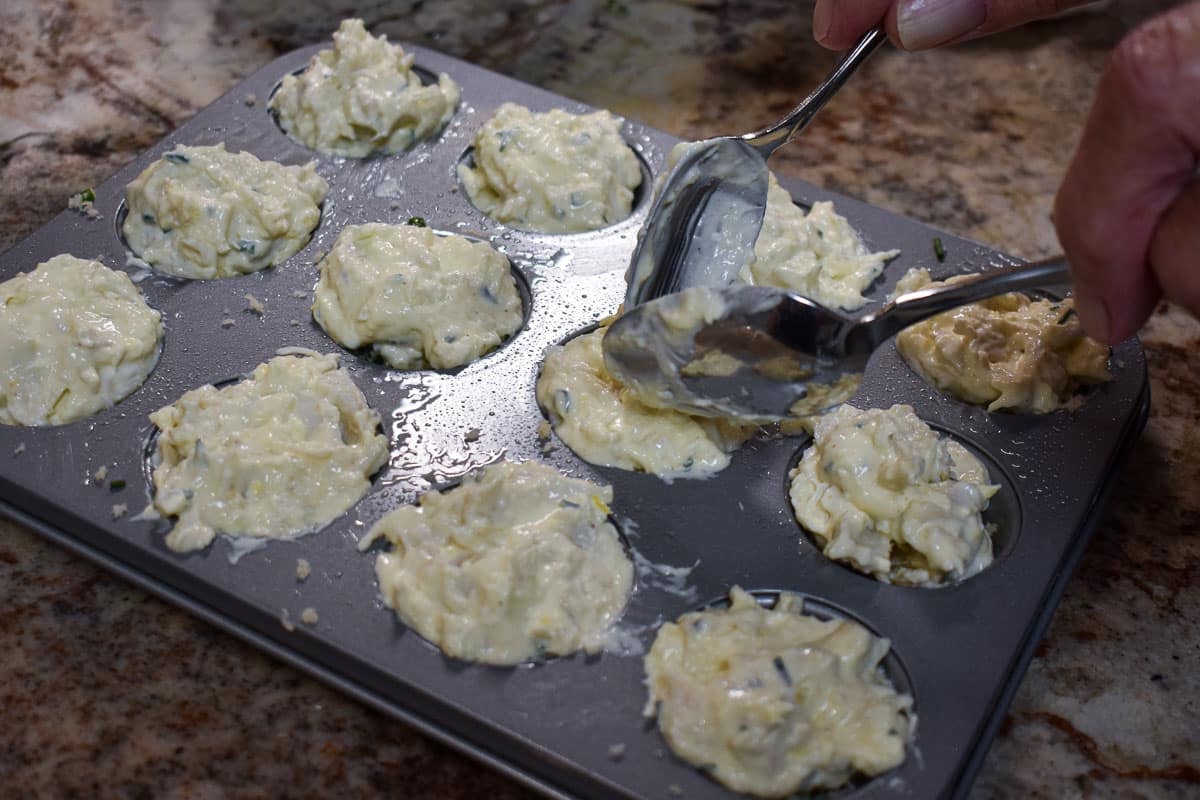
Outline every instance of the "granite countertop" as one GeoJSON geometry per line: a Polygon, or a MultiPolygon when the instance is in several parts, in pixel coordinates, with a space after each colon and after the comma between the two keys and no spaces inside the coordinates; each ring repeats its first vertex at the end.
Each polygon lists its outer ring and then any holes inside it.
{"type": "MultiPolygon", "coordinates": [[[[373,30],[426,45],[689,138],[754,129],[780,116],[827,70],[831,57],[809,41],[810,4],[786,0],[750,0],[738,3],[528,0],[379,3],[198,0],[10,0],[0,12],[0,250],[11,245],[62,209],[69,194],[97,183],[253,70],[286,50],[326,39],[342,15],[359,14],[373,30]]],[[[294,671],[11,523],[0,522],[0,796],[262,797],[333,794],[424,797],[528,797],[529,791],[294,671]]],[[[1200,367],[1200,322],[1164,305],[1143,331],[1153,393],[1153,415],[978,778],[972,797],[1182,797],[1200,794],[1200,367]]],[[[1057,250],[1048,211],[1107,52],[1132,24],[1173,3],[1129,0],[1098,12],[1055,21],[946,51],[915,55],[881,52],[795,146],[779,153],[775,168],[1029,258],[1057,250]]]]}

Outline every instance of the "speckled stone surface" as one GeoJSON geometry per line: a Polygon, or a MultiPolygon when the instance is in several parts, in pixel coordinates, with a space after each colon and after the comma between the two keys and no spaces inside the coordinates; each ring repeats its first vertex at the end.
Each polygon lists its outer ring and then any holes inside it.
{"type": "MultiPolygon", "coordinates": [[[[232,2],[228,0],[8,0],[0,10],[0,248],[8,247],[64,207],[68,194],[96,183],[254,69],[287,49],[325,39],[343,14],[358,13],[377,31],[430,46],[687,137],[751,130],[778,117],[827,69],[831,57],[809,41],[810,4],[780,0],[729,3],[535,0],[477,3],[232,2]]],[[[0,522],[0,797],[527,797],[528,790],[325,688],[8,522],[0,522]]],[[[1152,417],[977,781],[973,798],[1200,797],[1200,382],[1200,322],[1163,307],[1143,332],[1154,396],[1152,417]]],[[[1106,54],[1129,26],[1171,3],[1127,0],[1096,13],[1043,24],[952,50],[918,55],[883,52],[864,69],[798,145],[779,153],[777,168],[1030,258],[1057,248],[1047,214],[1106,54]]]]}

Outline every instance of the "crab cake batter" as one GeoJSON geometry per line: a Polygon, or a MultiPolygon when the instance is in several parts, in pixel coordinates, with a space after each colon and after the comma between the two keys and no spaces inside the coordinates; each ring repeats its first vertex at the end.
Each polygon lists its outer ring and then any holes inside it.
{"type": "MultiPolygon", "coordinates": [[[[986,406],[989,411],[1008,410],[1038,415],[1075,404],[1080,387],[1110,380],[1107,346],[1086,336],[1074,312],[1072,300],[1032,299],[1021,293],[1009,293],[957,308],[906,328],[895,339],[900,354],[915,371],[939,389],[967,403],[986,406]]],[[[895,295],[942,284],[931,280],[927,270],[915,269],[906,274],[897,286],[895,295]]]]}
{"type": "Polygon", "coordinates": [[[839,787],[856,775],[877,775],[902,764],[911,730],[911,696],[899,694],[879,667],[890,646],[857,623],[846,619],[823,620],[802,613],[803,600],[783,592],[773,610],[763,609],[752,596],[736,587],[730,592],[731,606],[689,613],[661,627],[644,663],[649,694],[646,716],[657,715],[659,728],[673,752],[731,789],[764,797],[785,797],[800,791],[839,787]]]}
{"type": "Polygon", "coordinates": [[[202,279],[228,278],[278,265],[305,246],[321,218],[320,204],[328,193],[328,185],[315,171],[315,161],[299,167],[260,160],[248,152],[229,153],[220,145],[195,147],[178,146],[147,167],[125,190],[127,214],[121,230],[132,251],[158,271],[183,278],[202,279]]]}
{"type": "Polygon", "coordinates": [[[178,401],[149,415],[159,431],[155,457],[153,511],[177,519],[165,542],[177,552],[205,548],[219,532],[234,537],[290,538],[322,527],[358,501],[370,486],[370,477],[387,461],[387,440],[377,432],[381,421],[333,355],[281,355],[259,365],[248,378],[220,389],[209,385],[187,392],[178,401]]]}
{"type": "Polygon", "coordinates": [[[445,73],[439,75],[437,85],[423,86],[419,75],[412,70],[413,58],[398,45],[389,44],[386,36],[372,37],[360,19],[345,19],[333,36],[334,48],[318,51],[300,75],[286,75],[269,103],[285,133],[308,148],[334,155],[361,158],[376,152],[395,153],[405,151],[416,142],[437,135],[452,117],[461,95],[458,85],[445,73]]]}
{"type": "Polygon", "coordinates": [[[149,307],[126,273],[111,270],[97,261],[80,259],[69,255],[58,255],[0,284],[0,424],[33,426],[58,425],[85,418],[115,404],[141,386],[156,365],[162,333],[161,314],[149,307]]]}
{"type": "Polygon", "coordinates": [[[797,521],[815,536],[826,554],[884,582],[921,586],[934,586],[969,578],[992,562],[991,536],[980,515],[999,487],[990,483],[986,467],[959,443],[943,438],[918,418],[910,406],[862,410],[844,404],[817,421],[812,442],[791,474],[790,498],[797,521]]]}
{"type": "Polygon", "coordinates": [[[382,536],[392,543],[391,551],[377,556],[376,572],[384,599],[403,621],[450,656],[462,659],[504,665],[583,650],[592,654],[602,648],[610,628],[622,612],[631,589],[633,568],[608,517],[612,488],[564,476],[551,467],[533,462],[498,462],[466,478],[458,488],[424,494],[417,505],[398,508],[375,523],[361,547],[382,536]]]}
{"type": "Polygon", "coordinates": [[[719,471],[729,464],[729,453],[745,441],[754,429],[715,419],[690,416],[681,412],[649,406],[640,401],[605,369],[601,346],[604,328],[573,338],[564,345],[548,348],[537,385],[537,400],[547,414],[558,436],[579,456],[590,463],[652,473],[664,477],[703,477],[719,471]]]}
{"type": "Polygon", "coordinates": [[[620,134],[620,119],[606,111],[577,115],[558,109],[539,114],[512,103],[504,103],[478,131],[474,140],[473,165],[460,164],[457,172],[473,204],[490,217],[520,229],[549,233],[574,233],[598,229],[630,216],[635,190],[643,180],[639,161],[620,134]]]}
{"type": "Polygon", "coordinates": [[[383,360],[396,369],[451,368],[467,364],[494,349],[515,333],[522,323],[522,303],[507,258],[485,243],[473,242],[458,235],[440,235],[424,227],[375,223],[344,228],[320,266],[320,275],[312,307],[313,317],[334,340],[350,349],[370,346],[383,360]]]}
{"type": "MultiPolygon", "coordinates": [[[[829,307],[855,310],[868,302],[862,294],[882,272],[885,263],[899,254],[898,249],[872,253],[846,218],[837,213],[832,202],[815,202],[807,212],[795,204],[789,193],[780,186],[774,174],[768,171],[768,188],[762,223],[749,261],[740,271],[737,278],[742,282],[785,289],[809,298],[829,307]]],[[[668,166],[673,167],[691,150],[705,143],[690,142],[675,145],[668,158],[668,166]]],[[[653,260],[638,265],[635,280],[644,281],[653,265],[653,260]]],[[[659,177],[656,193],[660,191],[666,175],[659,177]]],[[[735,219],[723,221],[725,225],[738,225],[735,219]]]]}
{"type": "Polygon", "coordinates": [[[865,305],[866,299],[862,293],[881,273],[886,262],[899,254],[898,250],[871,252],[847,220],[836,212],[832,202],[824,201],[814,203],[808,212],[796,205],[787,191],[780,186],[773,174],[769,176],[769,186],[762,228],[755,243],[753,261],[741,272],[740,279],[748,283],[784,288],[830,307],[853,310],[865,305]]]}

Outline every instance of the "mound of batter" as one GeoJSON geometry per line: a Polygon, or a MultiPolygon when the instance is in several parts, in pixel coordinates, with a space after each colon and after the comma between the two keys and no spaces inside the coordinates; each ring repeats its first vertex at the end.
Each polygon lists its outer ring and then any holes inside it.
{"type": "Polygon", "coordinates": [[[424,227],[374,223],[344,228],[322,262],[312,308],[314,318],[334,340],[351,350],[369,345],[388,364],[398,369],[451,368],[466,364],[495,349],[521,326],[522,304],[507,258],[488,245],[455,235],[440,235],[424,227]]]}
{"type": "MultiPolygon", "coordinates": [[[[1074,312],[1072,300],[1033,299],[1013,292],[955,309],[904,329],[896,338],[897,349],[908,364],[934,386],[965,402],[986,406],[989,411],[1008,410],[1042,415],[1075,404],[1080,387],[1110,380],[1107,346],[1086,336],[1074,312]]],[[[910,270],[897,285],[894,295],[943,284],[932,280],[926,269],[910,270]]]]}
{"type": "Polygon", "coordinates": [[[590,463],[652,473],[668,479],[678,477],[704,477],[720,471],[730,463],[730,453],[750,436],[754,428],[714,419],[690,416],[681,412],[649,406],[639,400],[606,370],[601,347],[603,328],[571,339],[563,346],[548,347],[536,389],[539,404],[550,419],[556,433],[571,450],[590,463]]]}
{"type": "Polygon", "coordinates": [[[205,548],[219,532],[234,537],[290,538],[320,528],[352,506],[369,489],[370,477],[388,460],[387,440],[377,432],[381,421],[345,371],[338,368],[337,355],[281,355],[259,365],[248,378],[220,389],[207,385],[185,393],[178,401],[149,415],[159,432],[155,457],[153,511],[178,518],[165,543],[177,552],[205,548]]]}
{"type": "MultiPolygon", "coordinates": [[[[797,206],[788,192],[780,186],[775,175],[768,172],[768,189],[762,225],[756,240],[751,260],[740,272],[738,279],[745,283],[782,288],[810,298],[830,307],[851,310],[859,308],[867,302],[863,293],[881,273],[886,262],[899,254],[898,250],[871,252],[845,217],[836,212],[831,201],[815,202],[809,211],[797,206]]],[[[675,145],[668,157],[668,166],[673,167],[692,149],[704,143],[687,142],[675,145]]],[[[664,174],[656,184],[656,193],[661,190],[664,174]]],[[[645,279],[643,267],[639,265],[639,279],[645,279]]]]}
{"type": "Polygon", "coordinates": [[[774,175],[770,175],[768,193],[762,228],[754,248],[754,258],[739,276],[744,282],[787,289],[831,307],[853,310],[865,305],[866,299],[862,293],[881,273],[886,262],[899,254],[898,250],[871,252],[848,221],[834,210],[833,202],[815,202],[807,213],[794,203],[789,193],[779,185],[774,175]]]}
{"type": "Polygon", "coordinates": [[[411,627],[451,657],[503,665],[583,650],[590,653],[602,649],[608,630],[622,612],[631,589],[633,568],[608,517],[612,488],[565,476],[548,466],[532,462],[498,462],[465,479],[463,484],[444,493],[430,492],[421,497],[418,505],[399,508],[379,520],[360,546],[385,536],[394,547],[376,558],[376,572],[385,601],[411,627]]]}
{"type": "Polygon", "coordinates": [[[376,152],[393,153],[405,151],[416,142],[436,135],[452,117],[461,95],[458,85],[443,72],[435,85],[423,86],[419,75],[412,70],[413,56],[406,54],[400,46],[389,44],[385,36],[371,37],[361,19],[345,19],[333,36],[334,48],[318,51],[301,74],[285,76],[269,104],[284,131],[292,138],[310,148],[333,155],[361,158],[376,152]]]}
{"type": "Polygon", "coordinates": [[[818,539],[826,555],[886,582],[919,586],[934,586],[965,579],[984,569],[993,560],[991,537],[980,515],[999,486],[989,484],[986,467],[959,443],[941,437],[917,417],[911,406],[861,410],[844,404],[817,421],[812,443],[791,475],[790,499],[798,522],[818,539]]]}
{"type": "Polygon", "coordinates": [[[160,313],[150,308],[126,274],[109,269],[97,261],[79,259],[69,255],[58,255],[0,284],[0,424],[34,426],[59,425],[87,417],[118,402],[141,386],[157,362],[162,329],[160,313]]]}
{"type": "Polygon", "coordinates": [[[248,152],[229,153],[222,144],[198,147],[178,146],[150,165],[125,188],[127,215],[121,231],[133,252],[157,270],[180,278],[203,279],[225,278],[257,271],[283,262],[306,245],[321,216],[319,205],[327,195],[328,185],[315,171],[315,161],[301,167],[260,160],[248,152]]]}
{"type": "Polygon", "coordinates": [[[605,110],[579,116],[559,109],[539,114],[512,103],[504,103],[478,131],[474,140],[474,165],[460,164],[457,173],[474,205],[494,219],[524,230],[552,233],[574,233],[598,229],[629,217],[635,190],[642,181],[639,161],[620,134],[620,120],[605,110]]]}
{"type": "Polygon", "coordinates": [[[645,661],[649,697],[645,715],[657,715],[659,728],[673,752],[731,789],[764,797],[784,797],[800,791],[837,788],[856,775],[875,776],[902,763],[910,733],[912,697],[898,693],[879,666],[890,646],[857,623],[846,619],[822,620],[802,613],[802,599],[783,593],[772,610],[763,609],[753,597],[736,587],[730,592],[731,607],[689,613],[661,627],[645,661]]]}

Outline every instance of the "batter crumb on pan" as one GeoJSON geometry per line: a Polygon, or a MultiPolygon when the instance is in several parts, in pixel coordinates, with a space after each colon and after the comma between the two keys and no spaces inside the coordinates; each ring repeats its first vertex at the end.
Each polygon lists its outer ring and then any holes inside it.
{"type": "Polygon", "coordinates": [[[250,293],[246,293],[244,297],[247,303],[246,310],[256,314],[260,317],[264,316],[265,312],[265,306],[260,300],[250,293]]]}
{"type": "Polygon", "coordinates": [[[298,581],[304,581],[311,575],[311,564],[305,559],[302,558],[297,560],[295,575],[298,581]]]}
{"type": "Polygon", "coordinates": [[[233,327],[236,323],[234,319],[230,318],[223,318],[220,324],[222,328],[228,329],[233,327]]]}
{"type": "Polygon", "coordinates": [[[102,215],[95,209],[94,205],[95,195],[93,190],[89,188],[81,192],[71,195],[68,201],[68,208],[76,211],[91,220],[100,219],[102,215]]]}
{"type": "Polygon", "coordinates": [[[25,452],[26,446],[24,442],[21,442],[17,444],[12,453],[14,457],[19,456],[25,452]]]}
{"type": "Polygon", "coordinates": [[[280,618],[280,622],[283,628],[288,632],[294,632],[295,628],[295,624],[291,622],[288,610],[286,608],[281,610],[280,618]]]}
{"type": "Polygon", "coordinates": [[[102,465],[95,471],[94,476],[95,481],[98,485],[103,482],[107,476],[108,470],[107,465],[102,465]]]}
{"type": "Polygon", "coordinates": [[[626,745],[623,743],[614,743],[608,747],[608,757],[612,760],[616,761],[622,759],[626,750],[626,745]]]}
{"type": "Polygon", "coordinates": [[[305,625],[314,626],[319,622],[319,616],[317,611],[311,607],[307,607],[301,611],[301,620],[305,625]]]}
{"type": "Polygon", "coordinates": [[[111,515],[114,520],[125,516],[128,511],[128,505],[123,503],[119,504],[114,504],[111,508],[111,515]]]}

